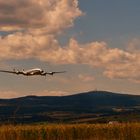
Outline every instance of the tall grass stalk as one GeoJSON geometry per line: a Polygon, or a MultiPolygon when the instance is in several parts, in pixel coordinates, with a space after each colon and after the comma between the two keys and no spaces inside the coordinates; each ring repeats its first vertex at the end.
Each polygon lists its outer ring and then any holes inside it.
{"type": "Polygon", "coordinates": [[[0,126],[0,140],[140,140],[140,123],[122,123],[118,124],[56,124],[28,125],[4,125],[0,126]]]}

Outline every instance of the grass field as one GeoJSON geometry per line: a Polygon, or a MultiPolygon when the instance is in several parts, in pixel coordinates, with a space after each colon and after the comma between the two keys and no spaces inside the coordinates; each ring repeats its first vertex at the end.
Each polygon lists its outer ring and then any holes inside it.
{"type": "Polygon", "coordinates": [[[47,124],[27,125],[1,125],[0,128],[0,140],[140,140],[140,123],[125,123],[121,124],[47,124]]]}

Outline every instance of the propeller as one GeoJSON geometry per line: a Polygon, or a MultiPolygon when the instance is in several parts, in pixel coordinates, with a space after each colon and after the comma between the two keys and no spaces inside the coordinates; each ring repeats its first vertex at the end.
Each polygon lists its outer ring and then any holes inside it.
{"type": "Polygon", "coordinates": [[[16,70],[14,67],[13,72],[15,72],[17,75],[19,72],[19,70],[16,70]]]}
{"type": "Polygon", "coordinates": [[[17,71],[14,67],[13,72],[15,72],[17,74],[21,74],[21,72],[18,68],[17,71]]]}

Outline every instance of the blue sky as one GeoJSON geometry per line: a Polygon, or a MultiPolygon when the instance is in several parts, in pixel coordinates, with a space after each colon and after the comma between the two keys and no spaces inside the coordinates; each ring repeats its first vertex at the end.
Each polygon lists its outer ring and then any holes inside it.
{"type": "Polygon", "coordinates": [[[27,13],[24,15],[25,7],[22,7],[23,3],[17,0],[13,0],[13,3],[7,3],[2,0],[0,3],[4,8],[0,10],[0,23],[1,37],[0,41],[1,46],[0,51],[1,49],[0,63],[1,69],[11,70],[14,68],[22,70],[36,67],[40,67],[45,70],[66,70],[67,73],[60,75],[56,75],[52,77],[29,77],[19,76],[2,73],[0,75],[0,88],[1,98],[8,98],[28,95],[32,94],[39,95],[64,95],[77,93],[96,89],[101,90],[107,90],[117,92],[133,94],[139,94],[140,88],[139,89],[140,79],[140,46],[140,20],[139,16],[140,10],[140,1],[124,0],[125,1],[119,0],[115,1],[109,0],[105,1],[101,0],[79,0],[77,6],[77,0],[68,1],[60,0],[59,2],[56,0],[52,4],[50,0],[41,0],[37,2],[30,0],[24,3],[37,14],[33,14],[30,9],[26,9],[27,13]],[[7,8],[9,6],[14,7],[15,11],[7,8]],[[47,3],[45,8],[42,4],[47,3]],[[52,6],[57,9],[53,11],[52,6]]]}
{"type": "Polygon", "coordinates": [[[83,36],[78,36],[78,40],[83,41],[94,41],[92,40],[99,41],[105,40],[107,41],[113,45],[120,45],[120,41],[122,43],[136,37],[139,37],[140,21],[139,15],[140,9],[139,4],[140,6],[140,1],[136,0],[135,1],[129,0],[125,0],[123,1],[119,0],[115,1],[109,0],[105,1],[101,0],[87,0],[89,1],[80,0],[79,3],[80,9],[85,12],[85,16],[82,17],[77,20],[76,19],[75,25],[72,31],[72,34],[74,31],[75,34],[75,30],[76,28],[76,32],[83,32],[83,36]]]}

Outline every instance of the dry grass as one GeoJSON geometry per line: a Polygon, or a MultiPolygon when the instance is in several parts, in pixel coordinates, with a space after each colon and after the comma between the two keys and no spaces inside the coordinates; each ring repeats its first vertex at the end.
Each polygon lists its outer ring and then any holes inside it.
{"type": "Polygon", "coordinates": [[[140,123],[126,123],[122,124],[53,124],[33,125],[4,125],[0,126],[0,140],[140,140],[140,123]]]}

